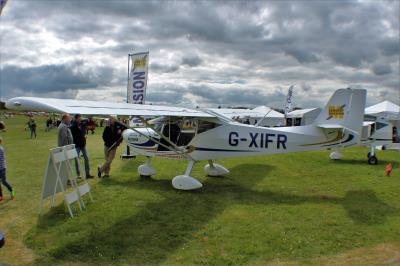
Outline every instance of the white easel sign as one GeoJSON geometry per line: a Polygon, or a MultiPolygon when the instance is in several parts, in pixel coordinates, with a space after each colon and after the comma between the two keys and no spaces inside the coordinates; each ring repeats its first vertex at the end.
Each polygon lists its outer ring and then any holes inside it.
{"type": "Polygon", "coordinates": [[[51,206],[54,207],[55,203],[55,197],[57,193],[62,193],[70,215],[73,217],[73,214],[71,206],[74,202],[78,202],[80,210],[85,207],[82,196],[86,194],[89,194],[91,200],[93,201],[90,191],[90,187],[85,178],[82,185],[78,186],[77,179],[73,174],[71,164],[71,160],[75,160],[78,156],[74,145],[67,145],[67,146],[50,149],[48,162],[43,181],[42,193],[40,201],[40,213],[43,207],[44,200],[51,196],[51,206]],[[73,189],[67,191],[68,179],[73,189]]]}

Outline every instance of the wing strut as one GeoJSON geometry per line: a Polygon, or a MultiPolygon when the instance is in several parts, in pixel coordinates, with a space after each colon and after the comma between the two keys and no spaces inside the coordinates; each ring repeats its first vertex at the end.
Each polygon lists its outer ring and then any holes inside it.
{"type": "MultiPolygon", "coordinates": [[[[188,159],[194,161],[194,159],[188,154],[183,151],[182,150],[181,148],[174,143],[172,142],[160,132],[154,128],[149,124],[147,122],[143,117],[139,116],[139,118],[146,126],[146,128],[150,127],[153,130],[172,146],[175,148],[171,148],[171,147],[161,143],[160,141],[156,140],[149,136],[145,136],[147,137],[151,140],[164,147],[170,150],[175,152],[180,155],[182,155],[188,159]]],[[[144,134],[138,131],[133,128],[130,128],[133,130],[138,133],[142,135],[144,135],[144,134]]]]}
{"type": "MultiPolygon", "coordinates": [[[[148,135],[146,135],[132,127],[130,127],[130,129],[142,136],[162,146],[167,149],[185,157],[190,160],[194,160],[192,157],[183,151],[160,132],[155,129],[149,124],[147,123],[143,117],[139,116],[138,117],[146,126],[146,128],[150,127],[151,128],[164,139],[171,145],[175,148],[172,148],[162,143],[156,139],[148,135]]],[[[108,150],[112,150],[115,146],[119,145],[119,144],[122,139],[122,137],[114,143],[108,150]]],[[[125,129],[129,128],[120,123],[122,125],[123,125],[125,129]]],[[[116,123],[119,123],[117,120],[116,123]]]]}

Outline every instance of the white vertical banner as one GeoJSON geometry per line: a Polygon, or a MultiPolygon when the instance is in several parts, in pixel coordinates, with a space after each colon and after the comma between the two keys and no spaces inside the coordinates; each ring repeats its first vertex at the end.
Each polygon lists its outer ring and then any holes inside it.
{"type": "MultiPolygon", "coordinates": [[[[129,54],[129,59],[131,60],[132,64],[131,68],[129,72],[128,82],[127,89],[127,102],[135,104],[144,104],[146,95],[147,83],[148,72],[149,58],[149,52],[140,52],[142,53],[129,54]]],[[[129,120],[129,126],[132,127],[142,125],[141,120],[136,117],[132,116],[129,120]]],[[[132,155],[129,147],[127,145],[125,153],[121,155],[121,158],[132,158],[136,157],[134,153],[132,155]]],[[[128,69],[129,67],[129,60],[128,62],[128,69]]]]}
{"type": "Polygon", "coordinates": [[[144,104],[145,100],[147,84],[148,67],[149,57],[149,52],[145,52],[141,53],[138,53],[130,55],[131,57],[132,65],[129,78],[127,90],[128,94],[127,101],[129,103],[140,104],[144,104]]]}

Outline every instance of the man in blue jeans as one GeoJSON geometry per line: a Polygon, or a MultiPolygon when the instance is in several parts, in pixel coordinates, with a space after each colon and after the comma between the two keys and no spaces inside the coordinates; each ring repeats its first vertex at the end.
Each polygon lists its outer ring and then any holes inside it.
{"type": "Polygon", "coordinates": [[[79,156],[82,151],[82,153],[84,158],[85,168],[86,179],[93,178],[93,177],[90,173],[90,169],[89,160],[86,148],[86,130],[84,125],[82,122],[82,118],[80,114],[77,114],[73,117],[75,118],[70,129],[73,137],[73,141],[75,145],[76,151],[77,149],[78,158],[75,159],[76,172],[77,172],[78,177],[80,177],[79,156]]]}
{"type": "MultiPolygon", "coordinates": [[[[2,145],[2,139],[0,136],[0,179],[2,184],[8,189],[11,194],[11,199],[14,199],[15,195],[15,190],[13,190],[13,189],[6,180],[6,163],[4,149],[2,145]]],[[[1,185],[0,186],[0,203],[3,199],[3,197],[1,185]]]]}

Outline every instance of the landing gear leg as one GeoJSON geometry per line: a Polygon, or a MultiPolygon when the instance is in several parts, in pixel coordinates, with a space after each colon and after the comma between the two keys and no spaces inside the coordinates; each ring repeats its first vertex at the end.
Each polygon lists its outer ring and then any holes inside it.
{"type": "Polygon", "coordinates": [[[141,177],[151,177],[151,176],[156,174],[156,172],[152,166],[151,163],[151,157],[147,157],[147,159],[146,163],[139,166],[138,168],[138,172],[141,177]]]}
{"type": "Polygon", "coordinates": [[[223,175],[229,174],[229,170],[224,167],[221,165],[215,163],[211,160],[209,160],[207,165],[205,165],[204,170],[208,176],[216,177],[221,176],[225,176],[223,175]]]}
{"type": "Polygon", "coordinates": [[[202,187],[202,185],[199,181],[192,177],[190,175],[192,171],[195,161],[191,160],[190,159],[184,175],[179,175],[173,178],[172,180],[172,184],[175,189],[182,190],[193,190],[198,189],[202,187]]]}
{"type": "Polygon", "coordinates": [[[374,147],[372,144],[370,147],[370,151],[367,156],[368,156],[368,164],[372,165],[376,165],[378,164],[378,160],[374,153],[374,147]]]}
{"type": "Polygon", "coordinates": [[[333,160],[339,160],[341,159],[343,155],[342,154],[339,150],[336,150],[330,153],[330,159],[333,160]]]}

